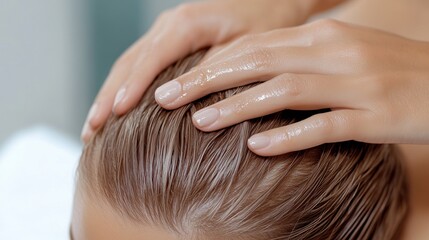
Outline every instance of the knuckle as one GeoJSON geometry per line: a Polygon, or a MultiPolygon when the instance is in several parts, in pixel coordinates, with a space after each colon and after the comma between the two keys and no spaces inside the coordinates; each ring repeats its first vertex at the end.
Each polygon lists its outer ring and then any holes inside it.
{"type": "Polygon", "coordinates": [[[322,134],[332,134],[335,125],[334,121],[335,122],[333,118],[330,114],[319,114],[313,121],[313,125],[318,128],[322,131],[322,134]]]}
{"type": "Polygon", "coordinates": [[[248,62],[250,65],[252,69],[259,70],[264,70],[272,65],[274,57],[274,54],[270,48],[264,47],[258,47],[251,50],[250,50],[249,54],[247,54],[248,58],[248,62]]]}
{"type": "Polygon", "coordinates": [[[209,90],[211,83],[214,78],[210,69],[206,68],[197,68],[196,70],[195,68],[196,79],[193,85],[197,88],[197,91],[203,94],[207,94],[209,91],[209,90]]]}
{"type": "Polygon", "coordinates": [[[349,55],[356,59],[356,61],[360,62],[362,64],[369,64],[370,62],[373,58],[373,52],[367,44],[363,42],[358,40],[354,40],[351,45],[347,46],[347,51],[349,55]]]}
{"type": "Polygon", "coordinates": [[[336,30],[342,27],[343,25],[343,23],[337,20],[331,19],[323,19],[318,21],[319,26],[330,29],[336,29],[336,30]]]}
{"type": "Polygon", "coordinates": [[[290,97],[297,97],[303,94],[305,86],[303,79],[301,79],[298,75],[292,74],[283,74],[274,80],[274,88],[283,96],[290,100],[290,97]]]}
{"type": "Polygon", "coordinates": [[[171,24],[170,26],[174,32],[176,32],[177,36],[185,42],[189,43],[193,46],[202,30],[199,26],[197,18],[198,10],[196,4],[188,3],[183,3],[177,7],[172,11],[171,24]],[[181,27],[176,27],[179,25],[181,27]]]}
{"type": "Polygon", "coordinates": [[[248,34],[246,35],[245,35],[236,40],[235,45],[241,47],[245,48],[243,49],[248,49],[253,43],[256,38],[256,34],[248,34]]]}
{"type": "Polygon", "coordinates": [[[332,113],[325,114],[321,114],[316,117],[314,121],[314,127],[316,127],[320,129],[321,130],[321,134],[325,135],[329,135],[334,138],[336,138],[340,136],[338,135],[349,133],[351,128],[347,128],[348,124],[347,124],[349,120],[347,116],[344,114],[337,113],[331,112],[332,113]]]}
{"type": "Polygon", "coordinates": [[[379,56],[375,55],[372,47],[363,41],[358,39],[348,39],[345,43],[339,44],[338,49],[334,54],[334,55],[338,61],[349,62],[352,67],[354,71],[367,71],[370,69],[374,69],[374,67],[379,66],[378,62],[380,61],[379,56]]]}
{"type": "Polygon", "coordinates": [[[344,23],[341,22],[337,20],[331,19],[322,19],[314,22],[312,26],[322,33],[329,35],[335,35],[342,34],[343,30],[344,23]]]}
{"type": "Polygon", "coordinates": [[[196,11],[197,12],[194,5],[190,3],[183,3],[175,8],[172,12],[173,16],[174,15],[173,19],[174,17],[173,21],[177,21],[184,24],[188,24],[192,23],[195,16],[196,11]]]}

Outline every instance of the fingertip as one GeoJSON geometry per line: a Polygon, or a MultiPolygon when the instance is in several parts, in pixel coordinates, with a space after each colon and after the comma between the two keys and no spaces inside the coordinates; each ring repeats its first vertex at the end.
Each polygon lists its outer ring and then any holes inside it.
{"type": "Polygon", "coordinates": [[[266,157],[270,157],[277,156],[290,153],[299,150],[294,148],[295,147],[290,141],[289,137],[282,133],[276,132],[276,128],[262,133],[259,133],[254,135],[249,138],[247,144],[249,149],[254,153],[260,156],[266,157]]]}
{"type": "Polygon", "coordinates": [[[194,126],[194,127],[203,132],[208,133],[216,130],[217,129],[212,129],[205,127],[200,127],[197,122],[196,122],[194,118],[192,118],[192,122],[194,126]]]}
{"type": "Polygon", "coordinates": [[[90,139],[93,135],[94,134],[94,130],[90,127],[88,122],[87,121],[84,125],[81,135],[81,139],[84,144],[88,143],[90,139]]]}
{"type": "Polygon", "coordinates": [[[89,119],[88,121],[88,125],[89,125],[91,129],[97,129],[102,125],[104,121],[101,120],[101,118],[92,118],[94,119],[89,119]]]}
{"type": "Polygon", "coordinates": [[[135,97],[134,98],[131,96],[127,95],[123,97],[122,98],[122,99],[113,106],[112,113],[116,115],[117,116],[121,116],[125,114],[135,107],[139,101],[138,102],[139,98],[135,97]]]}
{"type": "Polygon", "coordinates": [[[127,98],[126,94],[127,92],[127,91],[126,87],[121,87],[117,92],[115,96],[114,104],[113,105],[112,112],[117,115],[119,115],[123,114],[126,108],[123,106],[125,105],[124,102],[126,102],[127,98]]]}
{"type": "Polygon", "coordinates": [[[172,107],[171,104],[177,100],[182,94],[182,85],[176,80],[172,80],[162,85],[156,89],[155,94],[155,99],[158,104],[162,107],[167,109],[172,107]]]}
{"type": "Polygon", "coordinates": [[[82,142],[87,143],[92,135],[94,131],[100,124],[100,112],[99,103],[95,102],[91,107],[88,113],[88,115],[83,126],[81,134],[81,138],[82,142]]]}
{"type": "Polygon", "coordinates": [[[257,134],[250,137],[247,142],[247,145],[250,150],[256,154],[262,156],[270,156],[274,155],[270,152],[270,150],[272,146],[272,141],[271,137],[265,134],[257,134]]]}
{"type": "Polygon", "coordinates": [[[85,124],[94,129],[98,128],[102,123],[102,117],[101,115],[102,109],[100,109],[100,104],[98,103],[94,103],[90,109],[88,114],[87,119],[85,124]]]}
{"type": "Polygon", "coordinates": [[[214,107],[209,107],[200,110],[194,113],[192,117],[193,124],[199,129],[204,131],[205,130],[206,131],[211,128],[217,123],[220,118],[220,110],[214,107]]]}
{"type": "Polygon", "coordinates": [[[166,110],[174,110],[178,108],[180,106],[176,106],[172,104],[163,104],[161,101],[160,103],[156,97],[155,96],[155,100],[157,104],[161,107],[166,110]]]}
{"type": "Polygon", "coordinates": [[[261,150],[266,148],[270,146],[271,144],[271,138],[268,136],[264,134],[257,134],[255,135],[254,135],[248,139],[248,145],[251,149],[256,150],[261,150]]]}
{"type": "Polygon", "coordinates": [[[112,112],[113,114],[117,116],[121,116],[127,112],[128,111],[128,107],[125,107],[124,104],[120,103],[122,104],[118,104],[113,107],[112,112]]]}
{"type": "Polygon", "coordinates": [[[275,154],[268,149],[261,150],[259,149],[253,149],[248,145],[249,150],[255,154],[260,156],[263,157],[272,157],[277,155],[281,155],[279,154],[275,154]]]}

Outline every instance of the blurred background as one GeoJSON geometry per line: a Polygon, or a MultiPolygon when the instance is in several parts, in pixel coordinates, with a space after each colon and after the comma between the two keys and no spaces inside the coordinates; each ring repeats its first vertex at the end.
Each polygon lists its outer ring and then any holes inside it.
{"type": "Polygon", "coordinates": [[[124,0],[120,1],[106,0],[0,0],[0,239],[28,240],[48,240],[69,239],[68,232],[71,218],[75,171],[82,148],[79,138],[81,129],[89,107],[117,57],[146,31],[161,11],[179,4],[181,0],[124,0]]]}
{"type": "Polygon", "coordinates": [[[147,30],[158,14],[163,10],[178,4],[181,0],[127,0],[123,1],[103,0],[40,0],[36,1],[16,0],[0,0],[0,146],[9,137],[18,131],[37,125],[48,126],[68,135],[78,141],[82,124],[92,101],[115,59],[147,30]]]}

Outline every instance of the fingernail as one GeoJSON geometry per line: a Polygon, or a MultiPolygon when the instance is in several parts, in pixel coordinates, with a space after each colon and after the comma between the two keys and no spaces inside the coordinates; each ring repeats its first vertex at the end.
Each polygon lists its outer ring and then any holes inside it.
{"type": "Polygon", "coordinates": [[[96,103],[94,104],[93,104],[89,111],[88,116],[86,122],[87,123],[91,123],[92,119],[93,120],[97,113],[98,108],[98,104],[96,103]]]}
{"type": "Polygon", "coordinates": [[[91,132],[88,122],[87,121],[84,125],[81,135],[82,142],[83,141],[85,142],[89,139],[91,132]]]}
{"type": "Polygon", "coordinates": [[[205,127],[210,125],[217,121],[217,120],[219,117],[219,111],[215,108],[207,108],[209,109],[204,109],[197,112],[193,115],[195,122],[199,127],[205,127]]]}
{"type": "Polygon", "coordinates": [[[173,80],[157,88],[155,92],[155,97],[157,101],[158,102],[162,104],[168,104],[172,102],[179,97],[182,90],[182,88],[181,84],[177,81],[173,80]]]}
{"type": "Polygon", "coordinates": [[[267,136],[259,134],[253,136],[248,139],[248,143],[249,147],[255,150],[261,149],[265,148],[269,146],[271,142],[271,139],[267,136]]]}
{"type": "Polygon", "coordinates": [[[127,88],[123,87],[117,92],[114,103],[114,108],[122,101],[125,95],[126,89],[127,88]]]}

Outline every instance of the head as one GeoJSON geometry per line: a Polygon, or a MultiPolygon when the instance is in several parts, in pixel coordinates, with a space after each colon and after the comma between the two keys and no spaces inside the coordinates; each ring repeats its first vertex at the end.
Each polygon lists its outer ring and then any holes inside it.
{"type": "Polygon", "coordinates": [[[184,73],[198,62],[204,53],[198,53],[177,63],[163,72],[148,89],[137,108],[121,118],[112,116],[104,128],[100,130],[85,148],[80,161],[72,224],[74,240],[114,240],[118,239],[153,240],[194,239],[198,240],[281,239],[393,239],[399,235],[402,223],[406,215],[407,203],[405,172],[398,154],[391,145],[373,145],[355,142],[327,144],[310,149],[275,157],[259,157],[247,149],[247,139],[253,134],[299,121],[316,113],[305,111],[284,111],[260,118],[247,121],[225,129],[209,133],[201,132],[193,126],[191,117],[194,112],[218,101],[248,89],[249,86],[218,92],[173,111],[167,111],[158,106],[154,99],[155,89],[162,84],[184,73]]]}

